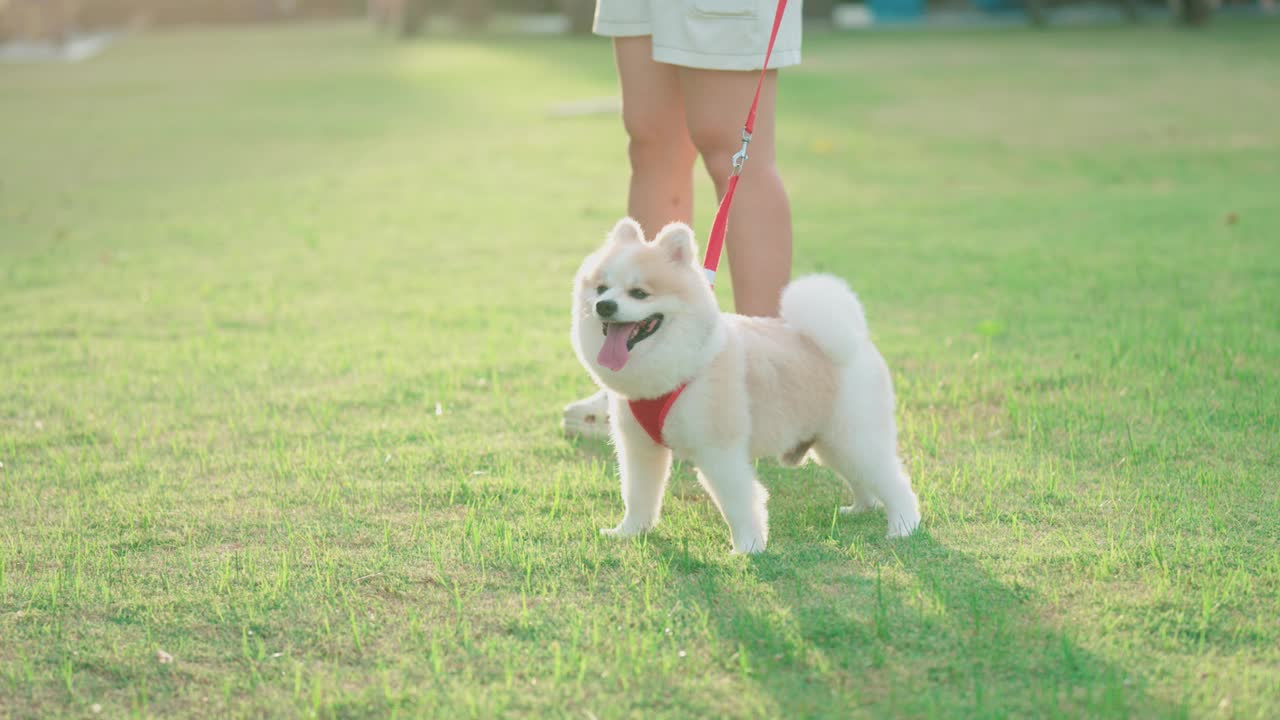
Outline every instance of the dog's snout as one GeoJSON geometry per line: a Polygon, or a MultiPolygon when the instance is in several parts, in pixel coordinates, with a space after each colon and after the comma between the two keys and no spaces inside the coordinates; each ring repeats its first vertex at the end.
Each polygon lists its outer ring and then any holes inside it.
{"type": "Polygon", "coordinates": [[[617,303],[612,300],[603,300],[596,303],[595,309],[598,316],[605,318],[613,316],[617,311],[617,303]]]}

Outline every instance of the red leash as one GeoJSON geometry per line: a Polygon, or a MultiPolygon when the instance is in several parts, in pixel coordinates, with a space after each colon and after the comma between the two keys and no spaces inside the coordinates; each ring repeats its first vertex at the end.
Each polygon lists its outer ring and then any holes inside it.
{"type": "Polygon", "coordinates": [[[752,137],[759,99],[769,62],[781,24],[787,0],[779,0],[768,44],[764,63],[742,132],[742,147],[732,158],[732,173],[729,178],[725,194],[721,201],[708,238],[704,262],[704,268],[709,284],[714,284],[714,277],[718,267],[727,229],[729,212],[741,172],[748,157],[747,150],[752,137]]]}
{"type": "MultiPolygon", "coordinates": [[[[742,147],[732,158],[732,173],[729,178],[725,194],[721,201],[708,239],[704,261],[704,271],[709,283],[713,285],[725,239],[729,212],[741,172],[748,157],[747,150],[752,137],[759,99],[771,55],[782,20],[787,0],[779,0],[766,53],[764,63],[742,132],[742,147]]],[[[673,390],[659,397],[650,399],[630,399],[628,404],[633,415],[652,440],[659,445],[665,445],[662,433],[668,413],[687,385],[682,384],[673,390]]]]}

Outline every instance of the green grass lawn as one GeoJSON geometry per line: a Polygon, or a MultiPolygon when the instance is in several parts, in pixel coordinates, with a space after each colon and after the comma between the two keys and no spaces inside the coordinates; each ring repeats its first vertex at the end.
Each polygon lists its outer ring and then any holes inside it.
{"type": "MultiPolygon", "coordinates": [[[[433,37],[399,46],[356,24],[137,36],[88,64],[0,69],[0,717],[104,716],[761,717],[1276,717],[1280,712],[1280,100],[1280,26],[1218,24],[1198,33],[1163,28],[810,36],[804,66],[783,76],[780,156],[796,213],[797,270],[838,272],[858,290],[898,386],[902,452],[920,495],[926,524],[915,538],[886,542],[883,516],[834,517],[845,492],[826,469],[760,467],[771,494],[771,547],[761,558],[731,556],[727,529],[686,466],[678,469],[661,527],[642,541],[614,543],[596,532],[622,517],[615,468],[607,445],[561,438],[560,407],[591,389],[568,344],[570,275],[625,209],[625,138],[615,115],[553,117],[551,105],[615,94],[610,48],[600,40],[433,37]]],[[[700,178],[697,228],[704,233],[714,206],[700,178]]]]}

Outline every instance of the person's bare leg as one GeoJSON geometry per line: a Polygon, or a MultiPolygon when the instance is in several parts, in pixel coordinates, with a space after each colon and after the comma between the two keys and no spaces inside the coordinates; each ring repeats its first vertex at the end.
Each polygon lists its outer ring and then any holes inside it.
{"type": "Polygon", "coordinates": [[[628,199],[628,214],[639,222],[649,238],[670,221],[691,222],[693,198],[693,167],[697,153],[687,129],[678,68],[653,61],[651,37],[641,36],[614,38],[615,59],[621,87],[623,124],[628,136],[631,177],[628,199]]]}
{"type": "MultiPolygon", "coordinates": [[[[630,181],[627,213],[638,222],[650,237],[668,223],[676,221],[690,223],[692,215],[692,171],[697,152],[687,130],[679,75],[675,66],[653,62],[650,36],[614,38],[615,57],[622,93],[623,123],[629,139],[630,181]]],[[[607,435],[608,405],[605,391],[601,391],[567,406],[564,413],[564,428],[566,433],[602,437],[607,435]]]]}
{"type": "MultiPolygon", "coordinates": [[[[732,276],[735,311],[748,316],[777,316],[782,290],[790,279],[792,263],[792,232],[789,202],[775,163],[775,118],[777,71],[768,72],[761,94],[754,135],[749,147],[749,159],[739,182],[729,220],[726,248],[732,276]]],[[[741,148],[741,126],[755,89],[759,73],[679,68],[689,132],[715,184],[718,197],[723,197],[731,170],[731,158],[741,148]]]]}

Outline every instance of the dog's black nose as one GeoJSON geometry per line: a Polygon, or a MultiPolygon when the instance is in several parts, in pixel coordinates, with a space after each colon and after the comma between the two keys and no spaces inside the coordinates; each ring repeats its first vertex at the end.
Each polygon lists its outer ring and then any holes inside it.
{"type": "Polygon", "coordinates": [[[617,302],[610,300],[598,301],[595,307],[597,315],[601,317],[606,318],[613,316],[617,311],[617,302]]]}

